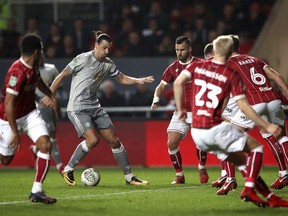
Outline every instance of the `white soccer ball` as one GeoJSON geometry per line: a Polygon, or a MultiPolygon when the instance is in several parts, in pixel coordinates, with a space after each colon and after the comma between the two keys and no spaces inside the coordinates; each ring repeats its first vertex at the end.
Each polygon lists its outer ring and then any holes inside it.
{"type": "Polygon", "coordinates": [[[99,171],[94,168],[88,168],[84,170],[81,175],[81,182],[86,186],[94,186],[98,185],[98,184],[100,181],[100,175],[99,171]]]}

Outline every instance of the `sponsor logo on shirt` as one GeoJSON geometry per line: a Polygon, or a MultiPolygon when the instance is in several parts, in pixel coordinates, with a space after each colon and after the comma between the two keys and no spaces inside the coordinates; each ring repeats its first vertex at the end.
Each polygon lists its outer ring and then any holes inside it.
{"type": "Polygon", "coordinates": [[[17,77],[13,76],[11,76],[9,81],[9,85],[12,87],[16,86],[18,79],[17,77]]]}

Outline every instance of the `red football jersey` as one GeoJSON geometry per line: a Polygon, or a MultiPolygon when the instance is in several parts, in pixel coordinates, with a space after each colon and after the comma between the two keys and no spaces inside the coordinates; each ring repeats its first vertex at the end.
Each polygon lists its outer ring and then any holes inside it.
{"type": "Polygon", "coordinates": [[[245,87],[245,91],[246,97],[248,102],[252,105],[265,102],[269,102],[273,100],[279,99],[277,92],[273,88],[270,83],[268,78],[264,70],[264,68],[267,64],[263,61],[257,58],[243,54],[241,54],[230,57],[227,63],[228,67],[232,69],[237,71],[240,75],[243,81],[245,87]]]}
{"type": "Polygon", "coordinates": [[[7,121],[7,118],[5,114],[5,110],[4,103],[7,92],[17,96],[15,102],[14,106],[15,111],[16,119],[20,118],[26,115],[33,110],[36,109],[35,100],[35,92],[36,84],[40,77],[39,72],[37,68],[33,68],[26,64],[22,59],[17,59],[12,65],[9,69],[5,79],[3,92],[1,101],[0,106],[0,119],[7,121]]]}
{"type": "Polygon", "coordinates": [[[236,100],[245,97],[242,83],[241,78],[238,73],[230,69],[225,65],[215,61],[211,60],[207,60],[205,61],[192,63],[182,72],[188,75],[187,76],[191,77],[192,83],[192,104],[193,126],[195,128],[209,128],[218,124],[223,121],[221,115],[223,107],[227,105],[224,102],[225,98],[230,96],[230,92],[234,96],[236,100]]]}
{"type": "MultiPolygon", "coordinates": [[[[193,62],[201,61],[204,60],[196,57],[192,57],[191,61],[185,64],[181,62],[178,60],[169,65],[164,72],[161,79],[166,83],[173,83],[175,80],[180,74],[187,66],[188,65],[193,62]]],[[[183,106],[187,112],[191,112],[192,111],[191,106],[191,88],[192,90],[191,82],[187,82],[189,83],[186,83],[184,89],[183,102],[183,106]]]]}

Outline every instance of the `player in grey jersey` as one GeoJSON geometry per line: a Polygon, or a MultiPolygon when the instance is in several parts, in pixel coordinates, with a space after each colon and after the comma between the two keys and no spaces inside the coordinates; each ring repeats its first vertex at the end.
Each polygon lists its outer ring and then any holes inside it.
{"type": "MultiPolygon", "coordinates": [[[[99,103],[97,96],[98,89],[106,74],[108,74],[116,79],[119,83],[127,85],[138,84],[152,83],[154,80],[153,76],[138,78],[128,76],[119,71],[113,61],[107,57],[110,51],[112,44],[111,38],[106,34],[98,31],[94,33],[96,38],[95,44],[95,48],[91,51],[80,54],[74,58],[56,78],[50,88],[54,93],[65,78],[72,75],[70,94],[67,110],[68,117],[74,125],[77,131],[79,137],[86,138],[76,148],[68,164],[62,173],[66,184],[74,186],[76,183],[73,174],[73,169],[88,153],[92,149],[98,144],[101,136],[110,146],[115,159],[120,166],[125,176],[126,184],[137,185],[147,185],[148,182],[137,178],[133,175],[124,146],[116,135],[109,115],[104,111],[99,103]]],[[[46,107],[50,105],[50,99],[46,97],[41,101],[46,107]]]]}
{"type": "MultiPolygon", "coordinates": [[[[42,105],[40,104],[41,99],[45,96],[40,90],[36,89],[36,100],[37,108],[40,112],[49,132],[50,140],[52,144],[52,147],[51,154],[54,161],[57,169],[60,174],[62,173],[63,169],[63,164],[61,160],[59,149],[57,143],[56,134],[57,120],[55,115],[52,109],[50,108],[48,109],[42,105]]],[[[41,77],[46,85],[49,87],[52,83],[59,73],[59,72],[55,65],[53,64],[46,63],[42,62],[39,68],[39,69],[41,77]]],[[[31,148],[32,152],[36,155],[38,151],[38,147],[36,145],[32,145],[31,148]]]]}

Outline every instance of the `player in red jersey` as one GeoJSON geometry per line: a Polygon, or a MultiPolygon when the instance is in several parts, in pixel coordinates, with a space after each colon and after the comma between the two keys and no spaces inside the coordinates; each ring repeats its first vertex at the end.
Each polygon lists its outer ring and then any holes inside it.
{"type": "Polygon", "coordinates": [[[204,151],[216,154],[219,159],[231,162],[237,166],[245,179],[245,186],[240,195],[241,199],[246,201],[250,201],[258,206],[264,207],[268,205],[271,207],[288,207],[288,202],[272,193],[259,175],[262,166],[263,146],[258,143],[245,132],[239,129],[232,124],[223,120],[221,115],[231,94],[236,101],[240,109],[251,119],[272,135],[276,137],[281,134],[281,129],[278,125],[270,124],[259,116],[246,101],[242,83],[240,75],[226,66],[225,64],[232,51],[233,41],[230,36],[220,36],[213,41],[213,45],[214,55],[213,60],[208,60],[201,62],[195,62],[189,65],[174,82],[174,92],[176,103],[178,110],[178,117],[182,120],[186,118],[186,111],[182,104],[183,87],[187,81],[193,81],[192,90],[192,112],[193,124],[191,130],[192,136],[197,146],[204,151]],[[264,196],[267,201],[262,200],[256,193],[256,189],[264,196]]]}
{"type": "MultiPolygon", "coordinates": [[[[269,122],[282,126],[282,134],[278,140],[276,139],[269,133],[261,132],[263,138],[265,139],[277,162],[279,171],[279,177],[271,184],[271,188],[280,189],[288,185],[288,176],[285,159],[288,161],[288,138],[285,134],[285,114],[283,111],[282,104],[279,95],[272,87],[269,80],[273,80],[280,88],[286,97],[288,97],[288,87],[283,78],[274,70],[264,62],[261,59],[238,53],[239,47],[239,38],[235,35],[231,35],[234,42],[232,55],[227,63],[229,67],[238,72],[242,78],[245,86],[245,94],[249,103],[257,113],[267,118],[269,122]]],[[[222,116],[234,124],[245,130],[251,129],[255,126],[255,122],[247,118],[239,109],[235,101],[231,98],[222,116]]]]}
{"type": "MultiPolygon", "coordinates": [[[[226,194],[230,191],[228,190],[233,190],[237,188],[237,182],[235,174],[235,167],[233,164],[226,161],[221,161],[221,173],[220,177],[216,180],[212,182],[212,187],[215,187],[220,188],[217,192],[216,194],[219,195],[228,195],[226,194]]],[[[213,59],[213,45],[214,44],[210,43],[206,45],[203,52],[204,52],[204,58],[207,59],[213,59]]]]}
{"type": "Polygon", "coordinates": [[[4,165],[9,165],[12,161],[16,151],[20,150],[20,134],[22,131],[27,134],[39,149],[36,162],[36,173],[32,189],[29,198],[33,202],[42,202],[46,204],[51,204],[57,201],[55,198],[51,198],[45,195],[42,188],[43,182],[48,172],[50,158],[51,144],[48,131],[44,121],[41,117],[40,112],[36,109],[35,100],[35,88],[37,87],[52,100],[52,108],[57,114],[59,109],[57,99],[43,81],[40,76],[39,69],[39,62],[42,61],[43,55],[41,38],[34,34],[28,34],[23,37],[21,44],[21,58],[15,61],[9,69],[5,79],[4,89],[0,105],[0,163],[4,165]]]}
{"type": "MultiPolygon", "coordinates": [[[[169,156],[176,173],[176,177],[172,182],[172,184],[180,184],[185,183],[185,178],[183,172],[182,162],[182,158],[179,147],[179,144],[182,139],[184,139],[189,130],[191,123],[192,119],[191,110],[191,83],[187,83],[185,86],[185,90],[183,98],[183,105],[188,113],[187,119],[184,121],[179,121],[177,115],[177,111],[174,112],[169,125],[167,129],[168,139],[167,143],[169,156]]],[[[167,85],[173,83],[175,79],[179,76],[182,70],[189,64],[196,61],[201,61],[201,59],[196,57],[192,56],[191,52],[192,52],[191,42],[189,38],[185,36],[179,36],[175,42],[175,49],[177,57],[177,60],[175,61],[166,68],[162,76],[161,81],[155,90],[154,95],[153,101],[151,107],[152,111],[156,109],[160,106],[160,97],[167,85]]],[[[205,165],[207,156],[207,153],[202,151],[197,148],[196,153],[199,162],[198,167],[200,182],[206,184],[209,178],[205,165]]]]}

